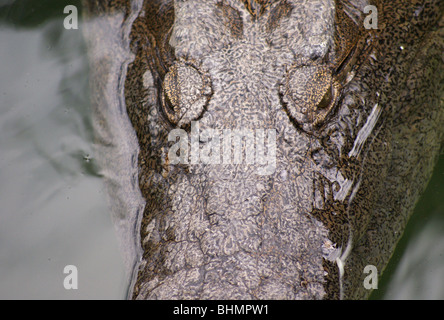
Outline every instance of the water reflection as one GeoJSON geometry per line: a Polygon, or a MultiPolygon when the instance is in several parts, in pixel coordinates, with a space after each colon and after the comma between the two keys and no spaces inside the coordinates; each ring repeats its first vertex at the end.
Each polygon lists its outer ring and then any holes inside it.
{"type": "Polygon", "coordinates": [[[101,299],[106,298],[121,299],[125,297],[126,286],[123,265],[117,244],[92,146],[93,140],[88,91],[87,62],[81,31],[63,29],[63,0],[56,5],[48,1],[35,2],[31,6],[30,1],[14,1],[0,7],[0,33],[3,44],[0,48],[0,100],[0,284],[0,299],[101,299]],[[66,290],[63,285],[64,278],[63,269],[68,263],[77,266],[79,290],[66,290]]]}
{"type": "Polygon", "coordinates": [[[414,213],[407,226],[404,233],[380,283],[379,289],[372,294],[372,299],[444,299],[444,204],[443,200],[444,192],[444,156],[442,154],[435,170],[433,176],[424,194],[418,203],[414,213]]]}
{"type": "MultiPolygon", "coordinates": [[[[405,252],[399,263],[391,281],[391,284],[387,291],[385,298],[392,299],[413,299],[417,298],[424,299],[440,299],[444,298],[444,266],[443,262],[444,256],[444,229],[442,225],[437,225],[436,221],[429,221],[420,234],[414,236],[409,243],[405,252]]],[[[444,211],[440,210],[440,216],[444,211]]]]}

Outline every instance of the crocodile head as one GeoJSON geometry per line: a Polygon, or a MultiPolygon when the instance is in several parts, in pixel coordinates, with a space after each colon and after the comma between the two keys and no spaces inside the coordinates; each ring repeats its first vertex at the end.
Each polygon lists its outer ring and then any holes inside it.
{"type": "Polygon", "coordinates": [[[131,297],[141,299],[310,299],[364,298],[372,291],[363,285],[366,266],[372,266],[381,274],[403,230],[414,205],[429,178],[443,139],[443,3],[437,0],[412,1],[330,0],[211,0],[165,1],[157,0],[130,5],[123,1],[121,8],[131,29],[129,46],[134,57],[123,73],[125,102],[129,118],[135,130],[140,148],[138,156],[139,187],[146,202],[138,229],[143,254],[136,266],[131,297]]]}

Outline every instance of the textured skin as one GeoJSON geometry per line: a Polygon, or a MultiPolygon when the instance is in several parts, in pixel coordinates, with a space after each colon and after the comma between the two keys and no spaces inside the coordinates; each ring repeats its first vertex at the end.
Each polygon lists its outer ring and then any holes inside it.
{"type": "MultiPolygon", "coordinates": [[[[380,275],[389,260],[420,194],[425,188],[442,145],[444,130],[443,84],[444,80],[444,2],[437,0],[407,1],[325,0],[206,0],[153,0],[149,1],[112,1],[107,4],[84,1],[90,16],[108,16],[121,12],[124,41],[112,45],[130,52],[118,75],[107,69],[92,79],[97,82],[104,81],[100,74],[106,73],[113,83],[120,83],[126,109],[140,148],[137,162],[139,187],[146,204],[138,221],[136,238],[140,240],[141,255],[136,263],[130,298],[140,299],[362,299],[371,293],[363,285],[365,265],[375,265],[380,275]],[[179,127],[189,134],[196,133],[191,121],[198,121],[200,133],[208,129],[221,134],[225,129],[276,130],[276,162],[271,174],[258,175],[261,163],[222,162],[218,164],[202,161],[174,164],[167,153],[175,141],[168,141],[168,133],[179,127]],[[364,8],[367,4],[378,7],[378,30],[364,28],[364,8]]],[[[108,106],[103,101],[103,87],[95,86],[96,108],[101,115],[108,106]]],[[[204,150],[215,145],[202,136],[193,143],[204,150]]],[[[99,65],[93,56],[93,66],[99,65]]]]}

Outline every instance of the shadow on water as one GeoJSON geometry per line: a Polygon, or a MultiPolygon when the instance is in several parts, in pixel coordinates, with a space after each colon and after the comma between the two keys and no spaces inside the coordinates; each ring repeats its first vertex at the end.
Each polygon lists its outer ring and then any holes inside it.
{"type": "Polygon", "coordinates": [[[81,11],[81,0],[41,0],[37,1],[33,0],[6,0],[4,4],[0,4],[0,24],[7,24],[15,28],[34,28],[40,26],[48,21],[62,18],[62,14],[66,5],[74,5],[81,11]]]}

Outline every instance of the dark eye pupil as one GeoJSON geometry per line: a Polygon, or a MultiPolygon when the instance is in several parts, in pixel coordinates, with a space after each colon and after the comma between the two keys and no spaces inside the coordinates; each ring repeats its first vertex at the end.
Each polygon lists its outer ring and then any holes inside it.
{"type": "Polygon", "coordinates": [[[170,97],[170,93],[168,92],[164,92],[166,104],[167,108],[168,106],[173,112],[176,105],[174,104],[174,100],[176,100],[172,97],[170,97]]]}
{"type": "Polygon", "coordinates": [[[325,109],[331,104],[332,96],[332,90],[331,86],[330,86],[320,102],[319,103],[317,107],[317,109],[325,109]]]}

